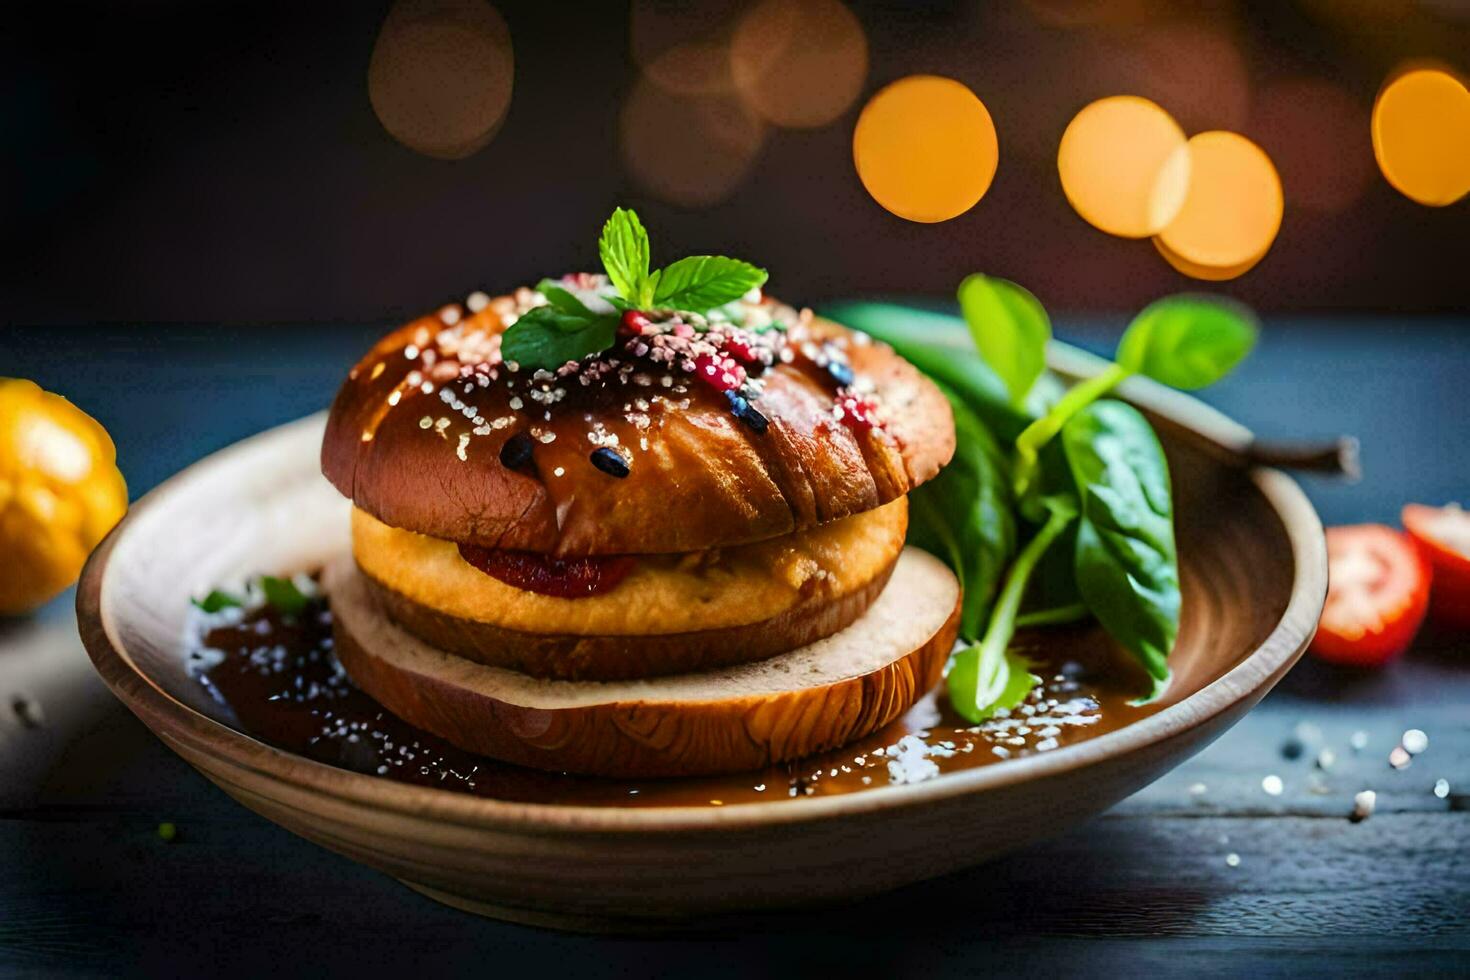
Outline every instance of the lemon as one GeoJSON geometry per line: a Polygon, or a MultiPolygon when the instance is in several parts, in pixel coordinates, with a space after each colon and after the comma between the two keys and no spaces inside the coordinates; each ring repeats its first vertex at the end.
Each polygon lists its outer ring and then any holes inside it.
{"type": "Polygon", "coordinates": [[[75,582],[88,555],[127,510],[127,489],[116,464],[115,446],[103,426],[66,400],[26,380],[0,378],[0,615],[16,615],[40,606],[75,582]]]}

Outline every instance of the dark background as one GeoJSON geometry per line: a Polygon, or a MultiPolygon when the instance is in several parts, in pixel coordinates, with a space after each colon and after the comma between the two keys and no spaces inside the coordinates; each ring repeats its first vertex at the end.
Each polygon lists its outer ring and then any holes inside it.
{"type": "MultiPolygon", "coordinates": [[[[636,206],[652,230],[656,257],[719,250],[768,265],[775,292],[802,303],[861,293],[949,293],[964,274],[979,269],[1023,281],[1060,313],[1124,313],[1167,291],[1201,287],[1170,270],[1148,244],[1111,238],[1084,225],[1062,197],[1055,170],[1056,141],[1073,113],[1093,98],[1130,91],[1158,99],[1189,132],[1231,127],[1262,143],[1280,167],[1288,200],[1284,226],[1272,252],[1252,273],[1216,288],[1271,312],[1463,312],[1469,295],[1470,205],[1422,208],[1390,189],[1373,164],[1367,118],[1378,85],[1404,59],[1429,57],[1470,69],[1470,5],[1460,0],[1263,0],[1237,3],[1071,0],[920,5],[896,0],[853,4],[870,42],[870,69],[858,102],[823,130],[770,131],[751,172],[726,201],[698,211],[665,204],[638,189],[618,150],[620,110],[636,79],[628,4],[499,0],[515,50],[514,98],[499,133],[481,152],[458,162],[427,158],[395,142],[378,123],[367,98],[367,63],[389,4],[190,3],[160,0],[124,4],[30,4],[8,11],[0,48],[0,324],[162,323],[292,324],[381,322],[416,313],[478,285],[494,291],[550,273],[593,265],[596,228],[615,203],[636,206]],[[974,210],[941,225],[916,225],[889,215],[865,194],[850,163],[851,128],[863,101],[883,84],[915,71],[949,74],[972,86],[995,117],[1002,152],[996,183],[974,210]],[[1298,97],[1308,79],[1333,113],[1298,97]]],[[[692,5],[713,32],[741,5],[727,1],[692,5]]],[[[653,22],[674,5],[639,1],[653,22]]]]}

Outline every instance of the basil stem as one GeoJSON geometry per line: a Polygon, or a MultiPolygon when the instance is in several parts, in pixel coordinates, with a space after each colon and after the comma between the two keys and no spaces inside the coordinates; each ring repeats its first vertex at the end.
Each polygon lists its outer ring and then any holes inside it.
{"type": "Polygon", "coordinates": [[[1068,624],[1081,621],[1089,618],[1093,615],[1087,605],[1081,602],[1073,604],[1019,614],[1016,619],[1016,629],[1068,624]]]}
{"type": "Polygon", "coordinates": [[[1036,474],[1040,450],[1054,438],[1074,415],[1109,392],[1133,373],[1119,364],[1111,364],[1107,369],[1069,389],[1042,417],[1032,422],[1020,434],[1015,441],[1016,457],[1013,480],[1017,500],[1025,497],[1036,474]]]}
{"type": "Polygon", "coordinates": [[[972,723],[979,723],[991,715],[1011,683],[1012,666],[1007,657],[1007,651],[1017,627],[1018,611],[1032,573],[1047,550],[1077,516],[1075,502],[1059,498],[1048,498],[1046,502],[1050,513],[1045,523],[1012,563],[1003,586],[992,609],[990,621],[978,646],[961,651],[948,675],[948,688],[951,702],[958,713],[972,723]]]}

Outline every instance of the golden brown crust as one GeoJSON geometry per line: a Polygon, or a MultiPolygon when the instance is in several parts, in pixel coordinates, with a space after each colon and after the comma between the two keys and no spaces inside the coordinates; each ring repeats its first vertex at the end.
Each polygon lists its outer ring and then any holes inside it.
{"type": "MultiPolygon", "coordinates": [[[[673,679],[678,696],[669,696],[661,681],[610,685],[604,698],[601,686],[559,681],[517,682],[509,672],[475,665],[419,646],[376,614],[355,567],[328,569],[328,585],[334,597],[336,653],[356,684],[398,716],[469,751],[526,766],[549,770],[622,777],[661,777],[745,771],[830,750],[872,732],[895,720],[937,682],[957,634],[960,592],[950,576],[937,586],[933,577],[949,573],[928,555],[906,553],[906,561],[920,565],[919,586],[910,575],[904,588],[946,595],[947,616],[928,611],[928,636],[889,654],[853,654],[864,666],[850,674],[818,669],[793,651],[789,680],[735,683],[723,674],[692,674],[673,679]],[[809,669],[822,679],[806,681],[809,669]]],[[[824,642],[826,663],[833,648],[852,650],[904,630],[894,626],[895,609],[915,598],[912,592],[896,597],[884,614],[873,613],[824,642]]]]}
{"type": "Polygon", "coordinates": [[[858,619],[887,584],[897,555],[877,576],[857,590],[834,598],[822,596],[795,605],[770,618],[745,625],[675,633],[640,635],[589,635],[530,633],[449,615],[420,604],[365,575],[369,590],[390,619],[410,633],[437,648],[483,664],[516,670],[535,677],[568,680],[626,680],[711,669],[764,659],[800,647],[841,630],[858,619]]]}
{"type": "Polygon", "coordinates": [[[568,555],[637,554],[696,551],[779,536],[878,507],[933,477],[952,455],[955,439],[949,405],[936,387],[887,347],[824,320],[800,324],[790,333],[793,345],[832,343],[844,349],[858,377],[871,381],[886,417],[885,426],[864,431],[834,417],[834,385],[807,364],[778,364],[765,373],[765,391],[755,404],[771,423],[762,434],[733,417],[723,396],[685,374],[667,389],[658,373],[604,389],[571,387],[565,400],[549,407],[521,398],[518,410],[501,382],[478,388],[460,379],[455,349],[467,339],[485,345],[502,329],[501,303],[461,320],[458,308],[411,323],[386,337],[357,365],[332,406],[322,453],[323,472],[354,504],[390,525],[457,542],[568,555]],[[630,459],[630,475],[615,479],[589,463],[596,442],[613,438],[630,459]],[[533,468],[510,470],[499,461],[500,449],[513,434],[535,432],[533,468]]]}

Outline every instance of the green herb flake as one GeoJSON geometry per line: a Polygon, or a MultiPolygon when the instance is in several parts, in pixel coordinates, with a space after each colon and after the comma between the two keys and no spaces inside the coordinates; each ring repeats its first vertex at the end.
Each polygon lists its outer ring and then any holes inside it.
{"type": "Polygon", "coordinates": [[[220,590],[213,590],[202,599],[190,599],[191,604],[205,613],[210,614],[217,613],[226,608],[234,608],[243,606],[242,600],[230,594],[220,590]]]}
{"type": "Polygon", "coordinates": [[[289,579],[270,576],[263,576],[259,579],[262,592],[268,604],[277,611],[287,616],[299,616],[306,608],[311,600],[289,579]]]}
{"type": "Polygon", "coordinates": [[[174,823],[170,822],[164,822],[157,825],[156,834],[162,841],[171,843],[177,839],[178,835],[178,829],[174,823]]]}

